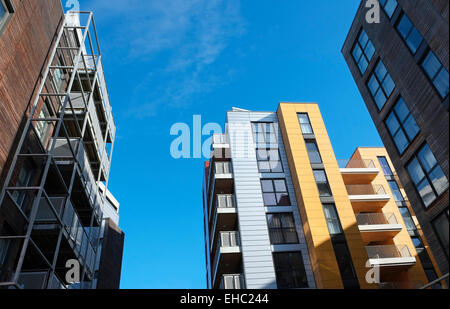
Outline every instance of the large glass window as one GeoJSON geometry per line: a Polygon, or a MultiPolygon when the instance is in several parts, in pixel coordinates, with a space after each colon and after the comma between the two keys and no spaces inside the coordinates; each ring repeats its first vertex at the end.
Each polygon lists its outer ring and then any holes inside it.
{"type": "Polygon", "coordinates": [[[293,216],[291,213],[274,213],[272,214],[267,214],[267,217],[271,244],[294,244],[298,243],[298,239],[293,216]]]}
{"type": "Polygon", "coordinates": [[[397,8],[398,4],[396,0],[379,0],[379,2],[381,6],[390,19],[391,19],[394,13],[396,8],[397,8]]]}
{"type": "Polygon", "coordinates": [[[265,179],[261,181],[263,194],[264,204],[266,206],[290,206],[291,204],[287,188],[286,181],[283,179],[265,179]]]}
{"type": "Polygon", "coordinates": [[[262,149],[260,148],[256,150],[259,172],[262,173],[282,173],[283,169],[280,158],[279,151],[278,149],[268,149],[264,148],[262,149]]]}
{"type": "Polygon", "coordinates": [[[6,259],[9,246],[11,241],[8,239],[0,239],[0,269],[4,264],[6,259]]]}
{"type": "Polygon", "coordinates": [[[315,141],[309,140],[311,141],[306,140],[305,142],[308,154],[310,161],[311,164],[321,164],[322,162],[322,161],[319,150],[315,141]]]}
{"type": "Polygon", "coordinates": [[[273,123],[264,123],[260,122],[258,123],[252,123],[252,128],[255,139],[255,142],[258,144],[262,143],[269,144],[276,144],[277,142],[276,125],[273,123]]]}
{"type": "Polygon", "coordinates": [[[389,164],[386,157],[378,157],[378,160],[382,168],[383,172],[385,176],[392,176],[393,174],[389,164]]]}
{"type": "MultiPolygon", "coordinates": [[[[24,161],[24,163],[19,173],[19,174],[15,187],[28,187],[31,181],[32,175],[32,169],[28,163],[24,161]]],[[[22,208],[24,202],[27,195],[27,192],[24,190],[16,190],[12,193],[12,197],[17,204],[18,206],[22,208]]]]}
{"type": "Polygon", "coordinates": [[[401,36],[405,41],[410,50],[411,50],[412,54],[415,54],[423,40],[423,37],[407,16],[406,14],[402,13],[400,20],[397,25],[397,29],[401,36]]]}
{"type": "Polygon", "coordinates": [[[403,99],[401,97],[395,106],[392,111],[387,118],[385,122],[388,129],[400,154],[404,154],[403,153],[415,137],[416,137],[420,130],[414,118],[410,112],[403,99]]]}
{"type": "Polygon", "coordinates": [[[332,196],[332,194],[327,178],[326,174],[324,170],[313,170],[314,175],[317,185],[319,191],[319,195],[322,197],[327,197],[332,196]]]}
{"type": "Polygon", "coordinates": [[[399,187],[396,181],[394,180],[389,180],[388,183],[393,194],[394,198],[396,202],[400,202],[404,201],[404,199],[399,187]]]}
{"type": "Polygon", "coordinates": [[[441,244],[448,258],[449,254],[449,211],[448,209],[445,211],[435,219],[432,222],[432,224],[441,244]]]}
{"type": "Polygon", "coordinates": [[[297,115],[300,123],[301,129],[303,134],[313,134],[313,131],[308,114],[306,113],[301,113],[297,115]]]}
{"type": "Polygon", "coordinates": [[[448,187],[448,181],[442,170],[430,149],[426,143],[410,162],[407,167],[407,168],[416,188],[422,199],[427,208],[436,198],[438,196],[445,192],[448,187]]]}
{"type": "Polygon", "coordinates": [[[395,87],[395,84],[382,61],[380,60],[377,65],[368,82],[367,85],[372,95],[379,110],[381,110],[392,93],[395,87]]]}
{"type": "Polygon", "coordinates": [[[343,232],[337,212],[336,208],[334,204],[323,204],[323,208],[328,227],[329,231],[330,234],[333,235],[342,234],[343,232]]]}
{"type": "Polygon", "coordinates": [[[408,231],[415,231],[416,229],[416,227],[414,221],[408,208],[406,207],[399,207],[399,210],[402,216],[406,227],[408,231]]]}
{"type": "Polygon", "coordinates": [[[352,55],[355,61],[356,62],[361,73],[364,74],[374,54],[375,49],[371,41],[364,30],[362,30],[355,45],[352,52],[352,55]]]}
{"type": "Polygon", "coordinates": [[[421,64],[422,67],[432,82],[438,92],[442,98],[448,97],[449,89],[449,73],[430,49],[421,64]]]}
{"type": "Polygon", "coordinates": [[[273,255],[275,269],[277,281],[277,287],[281,289],[308,288],[308,283],[306,275],[305,268],[303,262],[303,258],[301,252],[274,252],[273,255]]]}

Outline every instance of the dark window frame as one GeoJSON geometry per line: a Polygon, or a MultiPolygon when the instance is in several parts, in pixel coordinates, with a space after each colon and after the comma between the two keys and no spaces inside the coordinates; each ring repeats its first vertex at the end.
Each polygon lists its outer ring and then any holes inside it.
{"type": "Polygon", "coordinates": [[[278,144],[278,138],[279,140],[278,133],[278,124],[274,122],[254,121],[256,122],[251,122],[252,135],[253,135],[255,145],[262,144],[262,142],[258,140],[257,135],[259,134],[263,134],[264,138],[264,143],[267,144],[278,144]],[[260,124],[265,125],[267,130],[267,126],[270,126],[273,131],[273,135],[275,139],[273,142],[270,138],[270,134],[271,136],[272,132],[265,130],[261,132],[257,130],[255,130],[260,124]]]}
{"type": "Polygon", "coordinates": [[[292,201],[289,193],[289,189],[285,178],[261,178],[261,188],[263,196],[263,202],[265,207],[277,207],[292,206],[292,201]],[[274,205],[270,204],[266,204],[266,200],[264,198],[265,194],[273,194],[275,197],[276,204],[274,205]],[[277,191],[275,183],[275,181],[284,181],[284,186],[285,184],[286,191],[277,191]],[[263,183],[265,181],[271,181],[273,192],[264,192],[264,188],[263,183]],[[281,203],[278,200],[278,194],[286,194],[287,196],[287,204],[281,203]]]}
{"type": "Polygon", "coordinates": [[[377,156],[377,158],[384,174],[386,176],[394,176],[393,170],[392,169],[388,161],[386,156],[377,156]],[[386,172],[383,167],[384,167],[382,160],[384,160],[386,164],[386,167],[389,168],[389,174],[386,174],[386,172]]]}
{"type": "Polygon", "coordinates": [[[301,130],[303,135],[314,135],[314,130],[312,126],[310,118],[308,113],[297,113],[297,117],[299,121],[300,127],[301,130]],[[307,125],[300,122],[300,118],[298,117],[301,115],[305,115],[308,121],[307,126],[308,124],[311,131],[311,133],[304,133],[302,127],[302,125],[307,125]]]}
{"type": "Polygon", "coordinates": [[[439,243],[447,258],[447,261],[449,258],[449,252],[446,250],[441,238],[437,232],[434,222],[442,216],[446,216],[448,221],[449,219],[449,208],[447,208],[438,215],[432,220],[431,221],[431,225],[435,234],[437,239],[438,239],[439,243]]]}
{"type": "Polygon", "coordinates": [[[377,62],[367,80],[366,85],[377,108],[379,112],[381,112],[393,94],[395,90],[396,86],[395,82],[384,64],[384,63],[380,57],[377,62]],[[387,93],[385,88],[384,90],[383,84],[385,80],[389,77],[392,80],[394,87],[389,95],[387,93]],[[376,99],[376,95],[378,94],[380,90],[382,91],[384,96],[386,99],[382,106],[378,106],[376,99]],[[377,69],[380,64],[382,64],[386,72],[386,73],[381,81],[376,72],[377,69]],[[375,78],[378,84],[378,87],[374,95],[372,92],[370,86],[369,88],[369,84],[373,77],[375,78]]]}
{"type": "Polygon", "coordinates": [[[416,120],[412,114],[410,109],[404,100],[400,95],[396,100],[394,104],[384,120],[384,124],[388,133],[391,138],[400,157],[402,156],[413,143],[421,133],[421,129],[416,120]],[[411,139],[408,134],[404,126],[405,122],[409,117],[410,115],[414,121],[419,129],[413,139],[411,139]],[[400,102],[402,100],[408,109],[409,113],[405,118],[404,122],[400,121],[400,119],[395,109],[400,102]],[[395,141],[395,136],[399,133],[400,129],[408,142],[408,144],[402,152],[400,150],[395,141]],[[399,124],[399,128],[395,131],[396,132],[392,134],[387,123],[392,114],[399,124]]]}
{"type": "Polygon", "coordinates": [[[361,28],[353,45],[351,51],[351,55],[353,60],[361,75],[362,76],[367,72],[367,68],[368,68],[375,55],[376,50],[374,45],[373,44],[373,43],[368,36],[367,33],[364,28],[361,28]],[[366,55],[365,50],[370,42],[374,50],[374,53],[373,53],[371,58],[369,60],[366,55]],[[368,39],[368,40],[363,48],[359,42],[361,36],[363,32],[364,32],[368,39]],[[363,57],[364,57],[367,63],[367,65],[364,71],[362,73],[359,63],[362,58],[363,57]],[[354,58],[354,51],[357,46],[361,49],[361,54],[358,60],[354,58]]]}
{"type": "Polygon", "coordinates": [[[437,88],[434,83],[436,79],[439,75],[442,70],[444,70],[448,73],[449,73],[441,61],[430,47],[428,47],[423,56],[420,60],[419,62],[419,66],[428,80],[433,86],[434,89],[442,100],[445,101],[449,96],[449,91],[444,98],[442,96],[440,92],[437,88]],[[430,77],[430,76],[423,66],[425,61],[428,57],[430,53],[434,55],[435,59],[436,58],[440,65],[440,67],[437,71],[434,77],[430,77]]]}
{"type": "Polygon", "coordinates": [[[395,0],[379,0],[379,3],[383,10],[387,16],[390,21],[394,15],[394,14],[396,10],[399,6],[397,1],[395,0]],[[390,1],[394,1],[396,4],[394,10],[392,11],[392,15],[389,15],[387,11],[386,12],[386,7],[389,2],[390,1]]]}
{"type": "Polygon", "coordinates": [[[412,56],[415,56],[419,50],[421,45],[425,40],[423,35],[420,32],[406,13],[402,10],[400,14],[394,27],[408,49],[411,52],[412,56]],[[411,50],[410,46],[408,44],[408,39],[414,30],[414,29],[419,33],[422,39],[417,48],[415,51],[411,50]],[[411,28],[409,29],[408,34],[404,37],[398,28],[404,17],[406,17],[410,23],[411,24],[411,28]]]}
{"type": "Polygon", "coordinates": [[[302,253],[301,251],[292,251],[288,252],[272,252],[277,286],[280,289],[290,289],[307,288],[309,287],[307,275],[302,253]],[[280,286],[280,273],[285,273],[289,274],[289,276],[293,278],[292,281],[297,285],[290,287],[280,286]],[[283,255],[289,255],[289,263],[277,263],[277,259],[276,256],[280,256],[283,255]],[[293,261],[299,263],[296,265],[292,264],[293,261]],[[293,274],[297,275],[294,277],[291,276],[293,274]],[[298,270],[301,273],[297,273],[298,270]],[[297,257],[295,256],[300,255],[297,257]]]}
{"type": "Polygon", "coordinates": [[[298,233],[297,234],[295,219],[293,213],[289,212],[283,213],[279,213],[271,212],[266,214],[266,216],[268,227],[270,240],[272,245],[295,244],[299,244],[299,240],[298,233]],[[292,220],[293,226],[291,227],[271,227],[270,225],[269,216],[273,216],[277,217],[278,215],[281,224],[282,226],[283,220],[280,218],[283,216],[289,216],[292,220]],[[284,240],[281,242],[274,242],[271,232],[274,231],[280,232],[281,238],[284,240]],[[287,233],[294,233],[295,235],[296,240],[292,242],[288,241],[287,238],[287,233]]]}
{"type": "MultiPolygon", "coordinates": [[[[405,168],[413,186],[415,190],[418,195],[422,205],[425,210],[429,209],[438,198],[443,195],[448,188],[440,194],[438,194],[429,175],[420,159],[419,154],[426,146],[430,146],[426,143],[423,143],[418,149],[411,157],[407,163],[406,162],[405,168]],[[418,185],[425,181],[423,180],[427,180],[435,196],[428,206],[424,202],[419,190],[418,189],[418,185]],[[408,168],[409,166],[415,159],[420,167],[424,176],[417,184],[414,181],[408,168]]],[[[438,166],[442,171],[442,169],[430,147],[430,152],[431,151],[437,163],[429,170],[432,171],[438,166]]],[[[447,176],[444,174],[445,178],[447,176]]],[[[448,183],[448,178],[447,181],[448,183]]]]}
{"type": "Polygon", "coordinates": [[[284,173],[284,168],[281,159],[281,154],[279,148],[261,147],[256,146],[256,156],[257,160],[258,170],[261,173],[284,173]],[[270,171],[263,171],[260,167],[260,162],[267,162],[269,163],[270,171]],[[263,151],[264,149],[267,153],[267,160],[260,160],[258,155],[258,151],[263,151]],[[281,167],[281,171],[276,171],[274,172],[272,167],[270,163],[272,162],[278,162],[280,167],[281,167]],[[278,155],[278,160],[271,160],[271,157],[270,152],[273,151],[277,151],[278,155]]]}

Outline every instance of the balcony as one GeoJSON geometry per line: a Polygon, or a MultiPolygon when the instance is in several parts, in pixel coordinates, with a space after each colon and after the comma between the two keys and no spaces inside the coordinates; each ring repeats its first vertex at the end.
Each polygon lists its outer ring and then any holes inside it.
{"type": "Polygon", "coordinates": [[[241,267],[241,256],[240,239],[238,231],[229,231],[227,232],[220,232],[219,235],[217,246],[212,265],[214,270],[213,275],[213,285],[217,288],[220,282],[216,279],[222,275],[228,273],[238,273],[241,267]]]}
{"type": "Polygon", "coordinates": [[[352,184],[346,185],[347,193],[348,191],[349,198],[356,213],[367,211],[371,211],[378,210],[385,206],[391,197],[386,192],[382,185],[362,184],[352,184]]]}
{"type": "Polygon", "coordinates": [[[230,161],[220,161],[218,162],[212,162],[209,172],[208,181],[209,179],[208,194],[208,199],[209,215],[211,219],[212,214],[214,198],[216,194],[223,193],[233,193],[233,182],[232,165],[230,161]]]}
{"type": "Polygon", "coordinates": [[[213,223],[210,237],[211,241],[211,250],[214,245],[214,241],[220,231],[228,230],[237,228],[237,213],[235,197],[233,194],[217,194],[216,197],[216,201],[215,206],[213,211],[214,223],[213,223]]]}
{"type": "Polygon", "coordinates": [[[245,289],[245,285],[244,276],[240,274],[225,274],[227,275],[223,275],[220,284],[219,289],[245,289]]]}
{"type": "Polygon", "coordinates": [[[372,160],[352,159],[348,160],[338,160],[339,167],[345,184],[367,184],[372,182],[380,172],[372,160]]]}
{"type": "Polygon", "coordinates": [[[229,159],[231,158],[229,142],[229,139],[227,134],[214,134],[212,137],[212,142],[211,147],[212,157],[214,160],[221,159],[229,159]]]}
{"type": "Polygon", "coordinates": [[[404,282],[382,282],[378,284],[380,290],[381,289],[420,289],[424,286],[423,282],[419,281],[406,281],[404,282]]]}
{"type": "Polygon", "coordinates": [[[402,230],[402,225],[398,223],[398,222],[394,214],[390,213],[365,213],[356,215],[358,226],[362,236],[364,242],[367,243],[378,241],[383,241],[392,239],[396,235],[402,230]]]}
{"type": "Polygon", "coordinates": [[[382,245],[378,246],[366,246],[366,250],[369,258],[370,266],[379,266],[383,267],[388,266],[410,266],[415,265],[416,261],[415,257],[412,257],[410,251],[406,245],[396,246],[398,245],[382,245]]]}

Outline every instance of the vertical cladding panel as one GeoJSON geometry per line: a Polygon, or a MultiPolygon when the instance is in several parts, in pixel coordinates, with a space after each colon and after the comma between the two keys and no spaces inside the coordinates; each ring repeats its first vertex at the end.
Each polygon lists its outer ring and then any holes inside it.
{"type": "MultiPolygon", "coordinates": [[[[316,288],[306,241],[303,233],[302,222],[295,199],[295,194],[288,163],[278,124],[276,113],[254,112],[234,112],[229,115],[229,123],[235,180],[239,217],[243,247],[244,268],[248,284],[252,287],[267,287],[267,279],[274,280],[273,273],[273,265],[270,242],[266,218],[266,210],[263,202],[260,181],[261,174],[258,169],[255,151],[256,146],[253,141],[253,135],[251,129],[251,122],[273,122],[277,125],[278,142],[277,146],[279,150],[284,172],[278,176],[285,178],[291,200],[293,213],[299,240],[299,247],[302,253],[309,288],[316,288]],[[246,139],[249,143],[247,147],[243,147],[246,139]],[[238,159],[237,156],[245,156],[238,159]]],[[[272,287],[276,287],[276,281],[272,287]]]]}
{"type": "Polygon", "coordinates": [[[275,271],[274,268],[268,229],[265,217],[265,211],[262,194],[250,121],[249,112],[230,112],[228,115],[228,128],[232,158],[236,197],[243,258],[243,267],[245,275],[246,285],[247,289],[273,289],[277,288],[275,271]],[[252,225],[246,224],[249,220],[253,221],[252,225]],[[255,217],[260,217],[260,220],[255,220],[255,217]]]}

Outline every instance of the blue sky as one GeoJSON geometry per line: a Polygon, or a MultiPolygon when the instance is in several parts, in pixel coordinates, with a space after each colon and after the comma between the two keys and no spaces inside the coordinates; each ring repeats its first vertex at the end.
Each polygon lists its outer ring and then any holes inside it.
{"type": "Polygon", "coordinates": [[[358,146],[383,146],[340,51],[360,1],[252,0],[80,0],[81,10],[93,10],[96,18],[109,92],[117,127],[117,134],[113,157],[109,188],[121,203],[120,224],[126,235],[121,288],[206,288],[203,231],[202,195],[203,159],[172,159],[169,146],[175,137],[170,135],[170,128],[174,123],[183,122],[192,127],[193,115],[201,115],[203,123],[214,122],[224,125],[226,111],[236,107],[252,110],[275,111],[280,101],[319,103],[337,158],[348,158],[358,146]]]}

